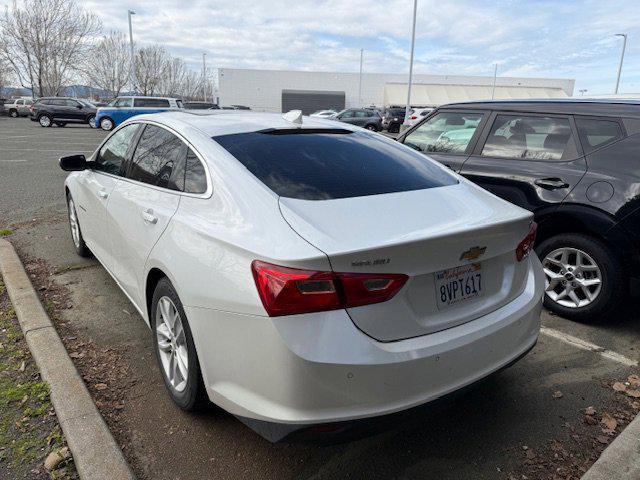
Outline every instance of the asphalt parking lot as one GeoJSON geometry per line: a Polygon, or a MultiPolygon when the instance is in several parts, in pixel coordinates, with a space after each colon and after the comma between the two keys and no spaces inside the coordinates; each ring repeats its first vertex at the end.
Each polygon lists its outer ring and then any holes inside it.
{"type": "Polygon", "coordinates": [[[599,421],[605,412],[617,419],[616,433],[640,407],[634,399],[614,391],[611,384],[639,372],[640,300],[630,297],[624,310],[587,326],[542,313],[543,332],[535,349],[516,365],[495,375],[457,397],[398,416],[398,424],[377,435],[338,445],[300,444],[270,444],[245,427],[239,420],[215,408],[198,415],[182,413],[170,403],[154,361],[150,332],[110,277],[95,261],[77,258],[69,238],[63,189],[65,174],[58,167],[57,158],[68,153],[90,153],[106,134],[83,125],[45,129],[27,119],[0,118],[0,229],[12,229],[9,240],[16,245],[30,272],[36,274],[36,290],[51,292],[60,332],[112,430],[140,479],[261,478],[291,479],[386,478],[494,479],[577,478],[614,436],[603,432],[599,421]],[[585,408],[594,406],[595,416],[585,415],[585,408]]]}

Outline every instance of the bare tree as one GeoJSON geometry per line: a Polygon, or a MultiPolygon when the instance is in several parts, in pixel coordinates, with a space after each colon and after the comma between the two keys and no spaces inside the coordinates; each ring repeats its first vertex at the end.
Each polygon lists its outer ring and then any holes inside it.
{"type": "Polygon", "coordinates": [[[102,40],[94,47],[85,70],[87,76],[92,84],[111,93],[114,98],[117,97],[129,81],[131,68],[131,60],[130,47],[126,37],[121,32],[112,32],[108,35],[104,36],[102,40]]]}
{"type": "Polygon", "coordinates": [[[164,71],[157,88],[158,93],[167,96],[182,96],[181,88],[188,73],[189,73],[185,63],[181,58],[172,57],[167,59],[164,71]]]}
{"type": "Polygon", "coordinates": [[[135,55],[134,74],[137,88],[142,95],[151,95],[157,92],[159,87],[166,72],[171,59],[164,48],[158,45],[152,45],[138,49],[135,55]]]}

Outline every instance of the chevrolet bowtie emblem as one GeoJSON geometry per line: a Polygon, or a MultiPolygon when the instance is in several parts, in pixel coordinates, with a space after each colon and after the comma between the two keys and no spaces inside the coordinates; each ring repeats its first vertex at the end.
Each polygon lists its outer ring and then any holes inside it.
{"type": "Polygon", "coordinates": [[[461,260],[465,259],[469,261],[471,261],[475,260],[481,256],[485,253],[487,246],[483,247],[475,246],[466,251],[461,254],[460,259],[461,260]]]}

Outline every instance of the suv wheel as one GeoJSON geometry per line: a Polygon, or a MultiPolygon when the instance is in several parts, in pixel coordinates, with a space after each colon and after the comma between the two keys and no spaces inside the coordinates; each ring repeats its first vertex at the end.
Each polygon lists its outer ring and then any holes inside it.
{"type": "Polygon", "coordinates": [[[91,128],[96,128],[95,121],[95,116],[93,115],[88,118],[87,122],[91,128]]]}
{"type": "Polygon", "coordinates": [[[113,129],[114,127],[113,121],[109,118],[102,118],[100,122],[100,127],[102,130],[109,131],[113,129]]]}
{"type": "Polygon", "coordinates": [[[10,117],[15,118],[19,117],[18,116],[18,114],[17,110],[13,109],[9,112],[10,117]]]}
{"type": "Polygon", "coordinates": [[[544,304],[550,310],[566,318],[581,321],[591,321],[597,319],[598,315],[618,307],[624,293],[626,277],[619,259],[607,246],[595,238],[581,234],[560,234],[544,241],[535,249],[542,263],[545,276],[545,295],[544,304]]]}
{"type": "Polygon", "coordinates": [[[46,115],[41,115],[38,120],[40,125],[43,127],[50,127],[52,123],[52,121],[51,117],[45,114],[46,115]]]}
{"type": "Polygon", "coordinates": [[[199,410],[207,404],[207,398],[191,331],[181,302],[171,282],[165,277],[158,282],[154,292],[151,306],[150,317],[151,328],[154,333],[154,348],[158,365],[163,377],[165,385],[173,401],[182,409],[188,411],[199,410]]]}

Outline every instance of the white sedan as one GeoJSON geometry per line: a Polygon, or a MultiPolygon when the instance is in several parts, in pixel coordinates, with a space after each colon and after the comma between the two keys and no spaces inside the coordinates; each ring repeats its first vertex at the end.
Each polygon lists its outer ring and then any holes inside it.
{"type": "Polygon", "coordinates": [[[178,406],[188,411],[212,401],[275,441],[300,428],[331,433],[346,428],[344,421],[387,414],[428,402],[472,383],[504,367],[526,354],[537,342],[544,281],[540,263],[532,250],[536,227],[529,212],[505,202],[404,145],[351,125],[299,116],[248,112],[227,114],[205,111],[165,113],[136,117],[120,125],[89,158],[71,156],[60,159],[61,168],[72,172],[64,183],[73,242],[79,255],[94,255],[110,273],[152,330],[156,354],[169,395],[178,406]]]}

